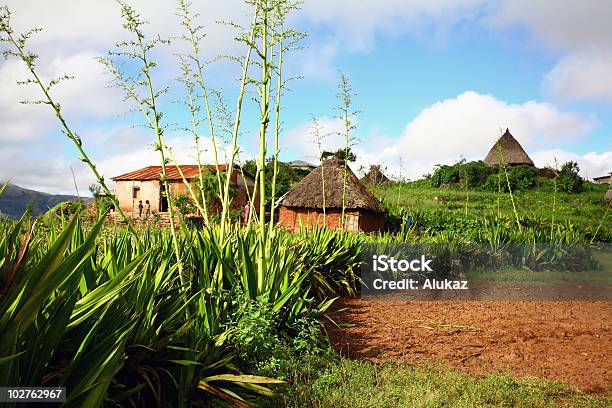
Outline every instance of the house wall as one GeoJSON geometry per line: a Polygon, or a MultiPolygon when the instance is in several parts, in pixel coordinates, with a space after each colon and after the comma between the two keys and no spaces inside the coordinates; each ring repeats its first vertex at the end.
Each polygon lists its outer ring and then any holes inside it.
{"type": "Polygon", "coordinates": [[[117,181],[115,187],[115,195],[119,202],[120,208],[125,212],[138,212],[138,204],[139,200],[142,200],[143,206],[147,199],[150,201],[152,213],[158,212],[159,206],[159,194],[160,182],[157,180],[150,180],[146,181],[117,181]],[[133,191],[135,187],[139,187],[138,197],[134,198],[133,195],[133,191]]]}
{"type": "Polygon", "coordinates": [[[359,222],[359,230],[366,232],[375,232],[384,230],[385,222],[385,218],[383,214],[376,213],[364,210],[361,210],[359,222]]]}
{"type": "Polygon", "coordinates": [[[600,177],[593,179],[593,182],[596,184],[612,184],[612,173],[607,177],[600,177]]]}
{"type": "MultiPolygon", "coordinates": [[[[160,211],[160,187],[161,183],[159,180],[133,181],[129,181],[117,181],[115,185],[115,194],[119,202],[120,207],[124,212],[133,213],[138,213],[138,200],[143,200],[143,206],[146,200],[150,201],[152,214],[160,211]],[[133,198],[133,192],[135,187],[139,187],[138,198],[133,198]]],[[[247,185],[252,195],[255,180],[250,177],[243,178],[239,171],[234,171],[231,180],[232,184],[237,185],[238,189],[237,195],[233,199],[230,207],[234,210],[242,210],[248,200],[247,190],[246,192],[247,185]]],[[[170,180],[168,183],[171,198],[181,195],[189,195],[189,190],[182,180],[170,180]]],[[[220,207],[217,209],[220,214],[220,207]]]]}
{"type": "MultiPolygon", "coordinates": [[[[300,223],[306,226],[324,226],[324,219],[322,209],[316,209],[289,207],[281,206],[279,212],[279,223],[287,229],[291,231],[299,231],[300,223]]],[[[350,231],[361,231],[368,232],[379,231],[384,228],[384,215],[362,210],[345,210],[345,219],[346,229],[350,231]]],[[[325,227],[332,229],[340,229],[341,225],[342,212],[341,209],[331,208],[326,210],[325,227]]]]}

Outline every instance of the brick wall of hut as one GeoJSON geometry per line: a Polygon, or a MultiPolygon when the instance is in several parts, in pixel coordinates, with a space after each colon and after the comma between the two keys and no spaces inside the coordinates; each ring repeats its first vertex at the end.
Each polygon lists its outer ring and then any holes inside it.
{"type": "MultiPolygon", "coordinates": [[[[333,229],[339,229],[341,225],[342,210],[335,208],[326,209],[326,215],[324,219],[323,209],[291,207],[281,206],[279,210],[279,222],[282,226],[291,231],[298,231],[301,223],[307,227],[311,227],[316,226],[323,227],[325,218],[325,227],[333,229]]],[[[384,228],[384,215],[364,210],[359,210],[351,209],[345,211],[345,219],[346,229],[350,231],[358,231],[369,232],[382,231],[384,228]]]]}

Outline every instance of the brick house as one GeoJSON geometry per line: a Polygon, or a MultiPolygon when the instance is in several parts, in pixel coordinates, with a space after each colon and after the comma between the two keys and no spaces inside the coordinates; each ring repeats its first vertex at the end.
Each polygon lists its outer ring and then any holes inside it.
{"type": "MultiPolygon", "coordinates": [[[[150,166],[111,178],[115,183],[115,195],[119,203],[120,208],[126,213],[137,214],[139,201],[144,203],[148,200],[151,206],[151,213],[166,213],[168,209],[168,198],[163,194],[164,186],[160,179],[161,171],[161,166],[150,166]]],[[[235,210],[242,210],[248,200],[247,189],[252,193],[254,185],[254,178],[249,174],[245,173],[243,178],[239,166],[235,166],[232,172],[231,179],[232,184],[237,188],[236,195],[232,198],[231,208],[235,210]]],[[[188,189],[184,182],[177,166],[169,165],[165,167],[171,197],[182,195],[189,195],[188,189]]],[[[199,165],[180,165],[180,169],[189,183],[196,183],[199,178],[199,165]]],[[[215,165],[202,165],[202,172],[215,171],[215,165]]],[[[227,165],[219,165],[219,171],[226,173],[227,165]]],[[[218,205],[212,205],[213,211],[218,211],[218,205]]]]}
{"type": "MultiPolygon", "coordinates": [[[[301,224],[308,226],[317,226],[335,229],[340,229],[342,212],[344,167],[344,160],[334,156],[324,162],[310,173],[290,190],[279,202],[279,223],[289,230],[294,231],[299,230],[301,224]]],[[[366,187],[347,166],[347,179],[345,221],[345,229],[351,231],[373,232],[383,230],[386,210],[380,201],[370,193],[366,187]]]]}

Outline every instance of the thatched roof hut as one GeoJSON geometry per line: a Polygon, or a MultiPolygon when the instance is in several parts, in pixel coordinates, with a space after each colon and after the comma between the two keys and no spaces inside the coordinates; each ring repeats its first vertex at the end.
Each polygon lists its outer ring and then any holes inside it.
{"type": "Polygon", "coordinates": [[[371,186],[376,186],[385,183],[389,182],[390,180],[382,171],[380,165],[371,165],[368,173],[360,180],[365,184],[371,186]]]}
{"type": "Polygon", "coordinates": [[[492,166],[494,165],[498,165],[500,160],[500,149],[503,156],[504,163],[511,166],[514,165],[527,165],[534,166],[534,164],[517,140],[511,134],[507,128],[506,131],[497,141],[484,159],[484,163],[492,166]]]}
{"type": "MultiPolygon", "coordinates": [[[[301,222],[305,225],[316,225],[337,228],[341,228],[341,215],[343,200],[344,161],[334,156],[321,164],[291,189],[280,202],[279,220],[282,225],[289,229],[294,230],[298,229],[301,222]],[[322,210],[325,203],[325,218],[322,210]],[[325,193],[325,200],[323,200],[323,185],[325,193]]],[[[368,232],[382,230],[384,226],[384,215],[386,211],[381,202],[369,192],[365,186],[347,166],[345,221],[345,229],[355,231],[359,230],[368,232]]]]}

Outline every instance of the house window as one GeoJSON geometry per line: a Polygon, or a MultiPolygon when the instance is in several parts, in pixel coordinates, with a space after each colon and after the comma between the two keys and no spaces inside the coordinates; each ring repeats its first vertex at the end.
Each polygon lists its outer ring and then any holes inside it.
{"type": "Polygon", "coordinates": [[[138,199],[140,196],[140,187],[135,186],[134,188],[133,186],[133,199],[138,199]]]}

